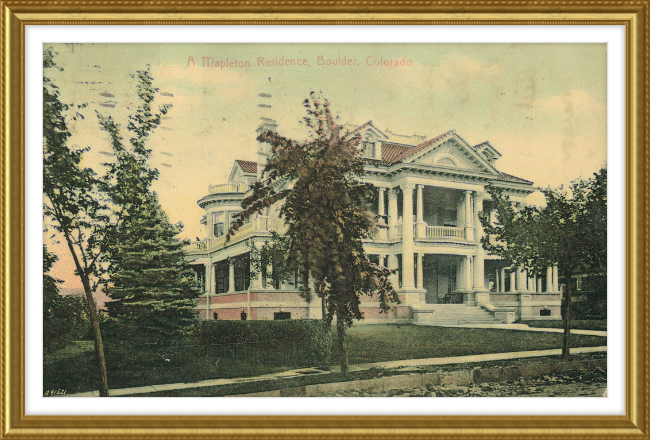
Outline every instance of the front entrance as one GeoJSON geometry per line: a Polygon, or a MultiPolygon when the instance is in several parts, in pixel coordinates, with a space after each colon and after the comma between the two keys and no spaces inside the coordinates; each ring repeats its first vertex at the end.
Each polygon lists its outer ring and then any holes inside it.
{"type": "Polygon", "coordinates": [[[456,279],[458,263],[455,257],[435,255],[423,255],[423,286],[426,290],[425,297],[426,304],[439,304],[462,303],[462,294],[457,295],[452,292],[456,289],[456,279]]]}

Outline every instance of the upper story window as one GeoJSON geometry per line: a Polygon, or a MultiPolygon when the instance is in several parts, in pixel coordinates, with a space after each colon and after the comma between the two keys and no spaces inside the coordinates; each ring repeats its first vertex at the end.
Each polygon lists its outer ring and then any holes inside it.
{"type": "Polygon", "coordinates": [[[225,232],[224,223],[215,223],[213,226],[213,235],[214,237],[218,237],[223,236],[225,232]]]}
{"type": "Polygon", "coordinates": [[[362,153],[363,157],[368,158],[376,158],[376,144],[377,144],[375,136],[371,133],[364,133],[362,140],[362,153]]]}

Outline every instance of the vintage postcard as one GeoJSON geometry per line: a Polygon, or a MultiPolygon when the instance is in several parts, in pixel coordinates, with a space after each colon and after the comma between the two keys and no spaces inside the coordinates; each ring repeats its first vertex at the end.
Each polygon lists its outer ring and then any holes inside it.
{"type": "Polygon", "coordinates": [[[43,48],[44,228],[43,396],[147,396],[464,397],[607,396],[607,44],[105,44],[45,44],[43,48]]]}

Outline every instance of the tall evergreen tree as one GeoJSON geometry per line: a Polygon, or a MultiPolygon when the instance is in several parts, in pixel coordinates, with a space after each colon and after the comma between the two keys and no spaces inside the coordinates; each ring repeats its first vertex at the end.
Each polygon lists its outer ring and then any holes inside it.
{"type": "Polygon", "coordinates": [[[182,241],[176,238],[182,229],[180,225],[172,225],[158,203],[155,194],[150,194],[141,206],[137,214],[129,218],[120,230],[118,243],[111,250],[107,259],[109,263],[109,284],[105,290],[107,294],[112,300],[106,304],[108,316],[116,322],[115,330],[119,331],[118,338],[127,339],[137,338],[154,342],[169,340],[181,334],[192,326],[195,320],[194,313],[194,300],[197,295],[197,289],[194,278],[194,271],[185,260],[182,241]]]}
{"type": "Polygon", "coordinates": [[[161,116],[167,113],[169,106],[160,106],[155,112],[153,105],[158,89],[153,86],[153,79],[148,68],[137,72],[133,76],[137,81],[137,93],[141,103],[136,112],[129,116],[127,130],[130,135],[128,143],[124,142],[121,126],[110,116],[98,115],[103,129],[109,134],[116,160],[111,164],[104,182],[114,204],[122,209],[123,220],[116,232],[115,244],[110,248],[105,260],[108,264],[108,277],[105,291],[113,301],[107,303],[108,316],[112,319],[121,337],[134,337],[162,340],[176,335],[193,323],[194,311],[194,299],[197,295],[193,271],[185,260],[182,248],[184,243],[175,237],[182,231],[182,224],[172,225],[160,206],[157,196],[151,189],[152,182],[158,178],[158,171],[148,164],[152,150],[147,148],[148,138],[161,123],[161,116]]]}
{"type": "Polygon", "coordinates": [[[303,103],[307,114],[302,120],[310,135],[306,141],[294,141],[270,131],[259,134],[258,140],[271,144],[272,154],[264,170],[265,178],[254,185],[252,195],[242,202],[243,212],[228,234],[243,224],[245,218],[277,202],[283,202],[280,212],[286,223],[288,245],[285,254],[288,269],[297,269],[301,277],[305,296],[310,299],[309,278],[313,280],[317,296],[322,298],[324,305],[324,319],[328,328],[336,316],[341,369],[342,373],[347,373],[347,353],[344,330],[363,317],[360,307],[360,296],[364,294],[377,295],[382,311],[388,311],[391,302],[398,302],[397,295],[389,280],[390,271],[371,262],[365,252],[362,240],[369,237],[375,226],[368,206],[374,195],[372,187],[361,181],[364,174],[364,163],[359,145],[359,136],[345,135],[332,114],[329,102],[313,94],[303,103]]]}

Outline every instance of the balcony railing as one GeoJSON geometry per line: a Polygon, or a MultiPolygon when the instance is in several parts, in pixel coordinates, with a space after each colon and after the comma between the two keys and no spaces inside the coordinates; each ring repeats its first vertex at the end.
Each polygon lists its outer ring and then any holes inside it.
{"type": "MultiPolygon", "coordinates": [[[[413,224],[414,232],[414,238],[438,240],[445,240],[449,239],[456,240],[464,240],[465,238],[464,229],[462,228],[426,225],[424,235],[423,237],[418,236],[417,224],[413,224]]],[[[395,227],[396,231],[396,237],[399,238],[403,237],[403,225],[398,223],[395,227]]]]}
{"type": "MultiPolygon", "coordinates": [[[[285,227],[284,222],[280,219],[260,216],[251,219],[249,223],[243,224],[234,235],[230,237],[230,243],[236,243],[244,240],[257,233],[267,234],[273,230],[281,234],[285,231],[285,227]]],[[[213,237],[190,243],[186,249],[187,252],[196,253],[201,253],[224,247],[227,241],[225,235],[218,237],[213,237]]]]}
{"type": "Polygon", "coordinates": [[[230,193],[243,193],[247,192],[249,188],[249,184],[246,182],[232,182],[228,183],[215,185],[209,185],[209,194],[230,193]]]}
{"type": "Polygon", "coordinates": [[[465,238],[463,228],[450,227],[436,226],[432,226],[426,225],[426,239],[450,239],[461,240],[465,238]]]}

